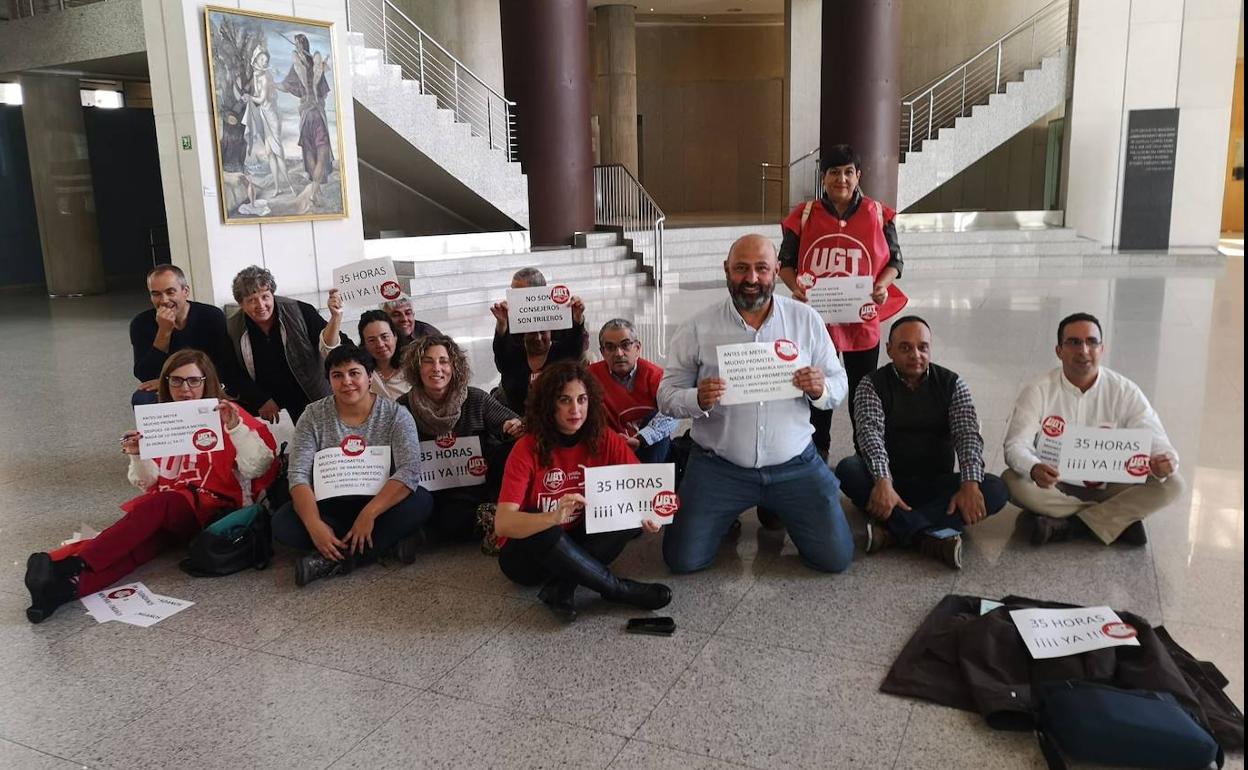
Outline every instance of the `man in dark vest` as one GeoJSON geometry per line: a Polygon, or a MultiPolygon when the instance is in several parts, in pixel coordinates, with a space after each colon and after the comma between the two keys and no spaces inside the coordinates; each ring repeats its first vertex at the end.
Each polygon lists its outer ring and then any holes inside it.
{"type": "Polygon", "coordinates": [[[340,334],[343,303],[336,290],[331,290],[328,303],[331,318],[328,324],[313,306],[301,301],[275,295],[276,281],[269,270],[251,265],[235,276],[232,286],[233,294],[241,309],[227,319],[227,330],[239,363],[255,384],[257,394],[251,398],[259,404],[250,404],[263,419],[274,422],[283,407],[296,422],[308,404],[331,394],[324,372],[323,361],[328,351],[350,340],[340,334]]]}
{"type": "Polygon", "coordinates": [[[958,570],[961,566],[962,530],[999,511],[1007,502],[1007,490],[999,477],[984,472],[983,441],[970,391],[964,380],[954,372],[931,363],[931,332],[927,322],[917,316],[906,316],[893,323],[885,349],[891,362],[861,380],[853,403],[858,453],[842,460],[835,469],[843,491],[868,518],[866,553],[873,553],[895,544],[914,547],[958,570]],[[959,472],[954,471],[955,456],[959,472]]]}

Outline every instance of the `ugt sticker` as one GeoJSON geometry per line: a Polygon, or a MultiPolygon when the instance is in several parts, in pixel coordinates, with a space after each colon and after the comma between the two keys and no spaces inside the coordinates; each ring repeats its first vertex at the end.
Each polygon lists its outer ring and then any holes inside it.
{"type": "Polygon", "coordinates": [[[554,491],[560,489],[564,484],[566,476],[562,469],[556,468],[549,471],[544,478],[544,486],[549,490],[554,491]]]}
{"type": "Polygon", "coordinates": [[[668,518],[674,515],[680,509],[680,501],[677,493],[670,491],[662,491],[654,496],[652,503],[652,509],[656,515],[664,518],[668,518]]]}
{"type": "Polygon", "coordinates": [[[1125,622],[1120,621],[1105,624],[1102,628],[1102,633],[1106,636],[1116,639],[1128,639],[1137,637],[1137,630],[1131,625],[1125,622]]]}
{"type": "Polygon", "coordinates": [[[1041,425],[1043,433],[1047,436],[1055,438],[1060,436],[1064,433],[1065,425],[1065,420],[1060,416],[1054,415],[1050,415],[1043,420],[1041,425]]]}
{"type": "Polygon", "coordinates": [[[367,447],[366,441],[361,436],[353,435],[347,435],[343,440],[340,445],[342,452],[349,457],[355,457],[361,455],[367,447]]]}
{"type": "Polygon", "coordinates": [[[488,468],[487,463],[484,457],[474,456],[469,459],[467,463],[467,470],[469,474],[475,477],[484,476],[487,472],[488,468]]]}
{"type": "Polygon", "coordinates": [[[435,439],[435,444],[440,448],[451,448],[456,442],[457,439],[454,433],[448,433],[440,436],[435,439]]]}
{"type": "Polygon", "coordinates": [[[395,280],[387,280],[381,284],[379,290],[383,298],[389,301],[397,299],[403,294],[400,286],[395,280]]]}
{"type": "Polygon", "coordinates": [[[873,302],[869,302],[862,305],[859,310],[859,316],[864,321],[869,321],[875,319],[878,315],[878,306],[873,302]]]}
{"type": "Polygon", "coordinates": [[[817,281],[815,276],[812,272],[804,271],[797,276],[797,282],[800,287],[807,290],[814,287],[817,281]]]}
{"type": "Polygon", "coordinates": [[[557,285],[552,288],[550,295],[551,302],[561,305],[565,304],[570,300],[571,296],[569,288],[565,285],[557,285]]]}
{"type": "Polygon", "coordinates": [[[214,447],[217,442],[217,436],[215,432],[208,428],[201,428],[194,433],[192,437],[193,444],[198,448],[205,451],[214,447]]]}
{"type": "Polygon", "coordinates": [[[1136,454],[1129,458],[1126,463],[1125,468],[1126,472],[1132,476],[1137,477],[1147,476],[1150,471],[1150,458],[1145,454],[1136,454]]]}
{"type": "Polygon", "coordinates": [[[799,353],[797,344],[787,339],[780,339],[775,341],[774,345],[774,349],[777,356],[784,361],[789,362],[796,360],[799,353]]]}

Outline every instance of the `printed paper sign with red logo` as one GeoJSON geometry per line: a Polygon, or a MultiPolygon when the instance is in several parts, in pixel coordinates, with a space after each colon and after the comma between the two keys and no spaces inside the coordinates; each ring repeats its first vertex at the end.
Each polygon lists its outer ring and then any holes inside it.
{"type": "Polygon", "coordinates": [[[1117,646],[1140,646],[1133,627],[1126,623],[1108,606],[1065,609],[1049,609],[1035,608],[1011,610],[1009,614],[1033,659],[1046,659],[1078,654],[1094,650],[1117,646]]]}
{"type": "Polygon", "coordinates": [[[1149,459],[1152,443],[1152,433],[1147,429],[1109,429],[1067,425],[1062,435],[1062,447],[1057,467],[1060,480],[1066,482],[1106,482],[1136,484],[1145,482],[1149,474],[1149,459]]]}
{"type": "Polygon", "coordinates": [[[378,309],[382,303],[397,300],[406,296],[396,273],[392,258],[367,259],[334,268],[332,272],[332,287],[338,289],[344,309],[364,311],[371,309],[378,309]]]}
{"type": "Polygon", "coordinates": [[[872,314],[876,313],[876,307],[871,298],[873,283],[871,276],[832,277],[826,276],[817,279],[813,287],[807,290],[808,304],[817,311],[825,322],[832,324],[857,323],[865,319],[862,314],[865,307],[869,306],[872,314]]]}
{"type": "Polygon", "coordinates": [[[508,289],[507,294],[509,331],[513,334],[521,334],[531,332],[572,328],[573,322],[569,288],[560,284],[553,288],[544,286],[518,289],[508,289]]]}
{"type": "Polygon", "coordinates": [[[188,401],[175,401],[134,407],[136,429],[140,432],[139,455],[142,459],[152,459],[219,451],[224,448],[224,431],[216,399],[200,399],[188,401]]]}
{"type": "Polygon", "coordinates": [[[585,468],[585,494],[587,501],[585,516],[586,533],[607,532],[639,528],[643,521],[650,521],[660,526],[670,523],[678,513],[679,499],[675,493],[675,464],[632,464],[585,468]]]}
{"type": "Polygon", "coordinates": [[[81,602],[88,613],[98,622],[118,621],[143,627],[152,625],[194,604],[193,603],[153,593],[142,583],[137,582],[82,597],[81,602]]]}
{"type": "Polygon", "coordinates": [[[481,441],[478,436],[457,437],[452,434],[420,443],[420,485],[429,491],[480,485],[485,482],[486,465],[482,452],[481,441]]]}
{"type": "Polygon", "coordinates": [[[717,347],[718,376],[728,382],[728,388],[720,403],[728,405],[803,397],[802,391],[792,384],[793,375],[798,369],[808,365],[808,355],[792,340],[777,340],[772,342],[755,342],[721,345],[717,347]]]}
{"type": "Polygon", "coordinates": [[[369,445],[359,436],[347,436],[337,445],[317,452],[314,457],[313,488],[317,500],[350,495],[374,496],[379,492],[391,475],[391,447],[387,445],[369,445]]]}

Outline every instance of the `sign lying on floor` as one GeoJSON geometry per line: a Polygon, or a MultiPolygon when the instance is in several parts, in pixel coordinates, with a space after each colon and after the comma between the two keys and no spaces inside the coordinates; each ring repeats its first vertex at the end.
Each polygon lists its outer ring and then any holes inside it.
{"type": "Polygon", "coordinates": [[[117,621],[143,627],[148,627],[189,607],[195,603],[153,593],[142,583],[136,582],[112,588],[82,597],[81,601],[88,613],[99,622],[117,621]]]}
{"type": "Polygon", "coordinates": [[[720,402],[725,405],[788,399],[803,396],[802,391],[792,384],[794,373],[809,362],[793,341],[781,339],[773,342],[752,342],[718,345],[717,352],[719,377],[727,381],[727,390],[720,402]]]}
{"type": "Polygon", "coordinates": [[[185,401],[175,401],[134,407],[136,426],[141,435],[139,443],[140,459],[152,459],[219,451],[224,448],[222,421],[218,409],[219,400],[214,398],[185,401]]]}
{"type": "Polygon", "coordinates": [[[1059,479],[1066,481],[1109,482],[1135,484],[1144,483],[1149,476],[1152,433],[1147,429],[1109,429],[1069,426],[1064,432],[1058,470],[1059,479]]]}
{"type": "Polygon", "coordinates": [[[1124,621],[1108,606],[1065,609],[1045,609],[1039,608],[1011,610],[1009,614],[1034,660],[1061,657],[1116,646],[1139,646],[1136,629],[1124,621]]]}
{"type": "Polygon", "coordinates": [[[644,520],[662,526],[670,523],[679,508],[679,499],[676,494],[674,463],[659,464],[630,464],[585,468],[585,494],[586,498],[585,529],[590,534],[639,528],[644,520]]]}

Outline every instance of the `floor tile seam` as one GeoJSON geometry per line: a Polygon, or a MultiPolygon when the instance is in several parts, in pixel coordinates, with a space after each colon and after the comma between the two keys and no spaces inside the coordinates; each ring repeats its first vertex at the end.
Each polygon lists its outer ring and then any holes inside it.
{"type": "Polygon", "coordinates": [[[533,608],[529,607],[519,612],[506,623],[496,630],[494,634],[484,638],[480,643],[431,682],[427,688],[432,692],[441,692],[434,689],[440,685],[444,679],[448,677],[480,650],[518,623],[521,618],[533,608]]]}
{"type": "Polygon", "coordinates": [[[508,598],[533,604],[539,603],[536,597],[526,598],[502,591],[493,591],[465,586],[448,581],[444,582],[423,577],[403,577],[392,573],[389,577],[406,582],[417,582],[444,588],[451,588],[457,590],[480,595],[508,598]]]}
{"type": "Polygon", "coordinates": [[[704,759],[711,759],[717,762],[751,770],[762,770],[757,766],[735,760],[727,759],[716,756],[698,754],[679,747],[672,746],[658,741],[639,738],[632,738],[629,740],[639,743],[675,752],[682,755],[704,759]]]}
{"type": "Polygon", "coordinates": [[[670,682],[660,695],[655,699],[654,703],[627,738],[633,739],[649,720],[653,714],[666,699],[676,685],[691,668],[702,653],[715,638],[715,634],[706,634],[703,642],[694,654],[690,656],[688,661],[672,678],[670,682]]]}
{"type": "Polygon", "coordinates": [[[630,735],[600,727],[592,727],[568,721],[552,714],[542,713],[537,714],[512,707],[477,699],[466,695],[438,690],[432,688],[428,689],[432,694],[499,711],[526,719],[538,719],[545,723],[553,723],[578,730],[620,738],[626,742],[630,739],[630,735]]]}
{"type": "Polygon", "coordinates": [[[714,638],[751,644],[809,655],[813,655],[823,659],[861,664],[886,671],[890,669],[892,664],[885,664],[850,655],[836,654],[797,647],[789,644],[761,640],[755,637],[738,636],[728,632],[718,632],[714,638]]]}
{"type": "Polygon", "coordinates": [[[729,610],[725,613],[720,621],[710,633],[711,636],[715,636],[742,604],[746,599],[757,587],[759,583],[759,575],[754,573],[747,588],[729,610]]]}
{"type": "Polygon", "coordinates": [[[15,739],[6,737],[0,737],[0,740],[13,744],[45,756],[60,760],[71,764],[78,765],[89,770],[91,766],[80,760],[64,756],[47,750],[34,747],[15,739]]]}
{"type": "Polygon", "coordinates": [[[329,770],[384,727],[396,719],[398,715],[408,708],[418,698],[422,692],[430,692],[425,688],[414,688],[410,698],[397,707],[394,712],[381,721],[373,728],[327,764],[323,766],[324,770],[329,770]]]}
{"type": "Polygon", "coordinates": [[[379,676],[354,671],[320,663],[313,662],[291,655],[282,654],[269,650],[256,650],[248,648],[249,652],[267,656],[315,668],[347,675],[385,684],[398,686],[415,691],[429,690],[433,685],[416,685],[379,676]]]}
{"type": "Polygon", "coordinates": [[[897,770],[900,759],[905,746],[905,742],[908,735],[908,730],[913,718],[916,705],[913,701],[909,705],[906,724],[903,730],[897,747],[897,751],[891,766],[893,770],[897,770]]]}

